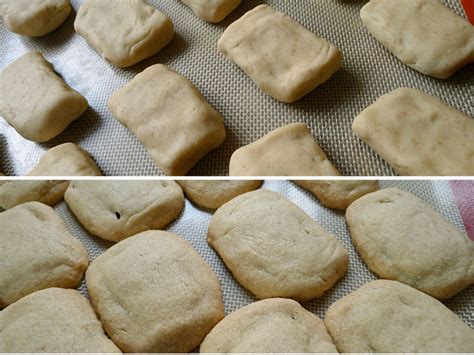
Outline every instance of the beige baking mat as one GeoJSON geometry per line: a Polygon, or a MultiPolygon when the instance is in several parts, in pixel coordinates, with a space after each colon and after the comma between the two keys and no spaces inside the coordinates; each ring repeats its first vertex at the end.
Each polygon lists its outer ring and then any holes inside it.
{"type": "MultiPolygon", "coordinates": [[[[70,85],[82,93],[89,101],[91,108],[59,136],[45,145],[27,141],[20,136],[0,117],[0,170],[9,175],[24,175],[34,166],[45,150],[59,144],[71,141],[84,147],[91,153],[104,173],[110,176],[159,175],[160,171],[134,136],[113,119],[105,104],[111,94],[148,66],[158,63],[169,65],[193,81],[213,106],[223,114],[229,137],[223,145],[200,162],[189,174],[196,175],[227,175],[230,156],[238,148],[256,140],[275,128],[294,122],[306,122],[311,128],[314,135],[333,163],[346,175],[394,175],[394,171],[352,133],[351,124],[356,115],[382,95],[401,86],[414,87],[436,96],[472,117],[474,113],[473,97],[474,91],[474,65],[468,66],[446,81],[427,77],[403,65],[368,34],[361,24],[358,12],[366,1],[320,0],[243,0],[242,5],[221,24],[215,25],[205,23],[197,18],[191,10],[177,0],[152,0],[151,4],[172,18],[176,29],[176,36],[172,43],[160,53],[129,69],[118,69],[107,63],[73,30],[74,12],[63,26],[51,34],[40,38],[23,37],[8,32],[0,18],[0,69],[29,50],[40,50],[70,85]],[[336,44],[344,54],[344,64],[341,70],[328,82],[295,104],[289,105],[274,100],[262,93],[242,71],[219,54],[215,44],[226,27],[249,10],[262,2],[288,14],[309,29],[336,44]]],[[[443,0],[452,10],[464,15],[458,0],[443,0]]],[[[72,5],[77,12],[82,0],[72,0],[72,5]]]]}

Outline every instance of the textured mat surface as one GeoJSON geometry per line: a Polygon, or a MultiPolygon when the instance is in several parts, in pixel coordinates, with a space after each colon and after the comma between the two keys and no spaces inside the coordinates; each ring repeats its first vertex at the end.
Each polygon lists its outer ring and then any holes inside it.
{"type": "MultiPolygon", "coordinates": [[[[206,157],[191,171],[190,175],[227,175],[230,156],[238,148],[254,141],[274,129],[293,122],[305,122],[310,126],[315,137],[335,165],[346,175],[395,175],[394,171],[352,133],[351,124],[356,115],[382,95],[401,86],[415,87],[440,98],[447,103],[473,117],[474,65],[468,66],[446,81],[427,77],[403,65],[367,32],[360,21],[359,12],[365,1],[321,0],[243,0],[242,5],[223,22],[217,25],[207,24],[197,18],[191,10],[177,0],[152,0],[151,4],[172,18],[176,31],[176,38],[162,52],[128,69],[118,69],[105,61],[73,30],[74,12],[60,28],[47,36],[35,39],[19,36],[8,32],[0,18],[0,69],[29,50],[40,50],[67,82],[87,98],[91,108],[59,136],[46,144],[38,144],[24,140],[0,118],[0,170],[9,175],[24,175],[34,166],[45,150],[59,144],[71,141],[84,147],[91,153],[105,174],[111,176],[159,175],[160,171],[134,136],[113,119],[106,106],[108,98],[135,75],[151,65],[161,63],[171,66],[194,82],[213,106],[222,113],[228,132],[228,137],[224,145],[206,157]],[[315,33],[337,45],[344,53],[344,65],[331,80],[295,104],[290,105],[278,102],[263,94],[241,70],[218,53],[217,40],[227,26],[249,10],[262,2],[286,13],[315,33]]],[[[464,15],[458,0],[442,0],[445,4],[458,13],[464,15]]],[[[72,0],[76,12],[83,1],[72,0]]]]}

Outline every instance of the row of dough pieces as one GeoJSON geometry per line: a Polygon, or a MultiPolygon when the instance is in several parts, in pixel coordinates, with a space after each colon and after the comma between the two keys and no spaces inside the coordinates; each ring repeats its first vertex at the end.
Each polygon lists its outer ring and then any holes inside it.
{"type": "MultiPolygon", "coordinates": [[[[155,65],[142,72],[110,98],[109,107],[114,116],[135,134],[164,173],[171,175],[184,175],[204,156],[224,142],[226,134],[222,118],[187,79],[164,65],[155,65]]],[[[451,108],[440,101],[417,90],[401,88],[383,97],[354,120],[353,130],[402,175],[450,176],[474,175],[474,122],[470,117],[451,108]]],[[[342,56],[335,46],[315,35],[287,16],[261,4],[226,29],[219,42],[221,52],[241,67],[269,95],[286,102],[295,101],[331,77],[341,64],[342,56]]],[[[362,9],[363,22],[378,39],[381,34],[377,26],[396,28],[400,17],[404,14],[404,31],[409,34],[410,49],[421,52],[406,54],[407,48],[397,50],[380,40],[400,57],[407,56],[420,71],[439,77],[447,77],[462,66],[474,60],[474,30],[471,25],[435,0],[404,0],[402,6],[386,0],[374,0],[362,9]],[[432,18],[437,18],[435,33],[419,27],[433,24],[432,18]],[[448,43],[440,39],[439,31],[444,31],[451,38],[448,43]],[[437,68],[432,73],[426,68],[437,68]]],[[[40,142],[50,140],[61,132],[87,109],[87,101],[55,75],[52,66],[38,52],[30,52],[8,66],[0,75],[0,89],[8,94],[0,98],[0,113],[25,138],[40,142]]],[[[230,162],[230,175],[286,175],[310,176],[339,174],[305,127],[294,125],[273,132],[254,144],[236,151],[230,162]]],[[[171,34],[164,36],[163,29],[155,28],[161,40],[153,38],[154,43],[170,42],[173,33],[171,21],[164,15],[142,1],[114,3],[112,7],[108,1],[87,0],[80,8],[75,27],[104,57],[117,64],[108,54],[107,46],[116,44],[103,29],[112,25],[114,11],[137,15],[134,25],[143,21],[140,12],[156,15],[171,34]]],[[[140,50],[124,51],[128,54],[145,53],[140,50]]],[[[129,49],[130,43],[122,43],[121,48],[129,49]]],[[[117,27],[128,27],[121,22],[117,27]]]]}
{"type": "MultiPolygon", "coordinates": [[[[297,206],[276,192],[258,188],[260,181],[179,181],[189,198],[200,205],[217,207],[208,229],[208,242],[218,253],[237,281],[259,299],[267,299],[247,306],[224,318],[224,310],[219,282],[212,270],[186,240],[166,231],[150,230],[134,234],[137,230],[161,228],[179,216],[185,198],[180,186],[172,181],[71,181],[64,197],[72,212],[89,232],[102,238],[119,242],[89,264],[86,248],[69,233],[53,208],[39,202],[29,202],[18,205],[0,214],[2,252],[0,280],[0,306],[5,308],[0,314],[0,351],[93,352],[119,351],[105,335],[89,303],[76,291],[60,289],[54,287],[76,288],[86,272],[86,282],[92,304],[107,334],[123,352],[189,352],[200,344],[202,352],[334,352],[338,350],[342,352],[472,352],[474,348],[474,331],[435,298],[446,299],[474,283],[474,244],[450,222],[416,196],[399,189],[378,189],[376,182],[352,181],[304,181],[300,183],[332,206],[347,207],[346,218],[354,244],[369,268],[385,280],[371,282],[333,304],[327,312],[324,323],[291,299],[302,302],[320,296],[345,274],[348,268],[348,254],[341,243],[297,206]]],[[[9,182],[18,186],[25,182],[9,182]]]]}

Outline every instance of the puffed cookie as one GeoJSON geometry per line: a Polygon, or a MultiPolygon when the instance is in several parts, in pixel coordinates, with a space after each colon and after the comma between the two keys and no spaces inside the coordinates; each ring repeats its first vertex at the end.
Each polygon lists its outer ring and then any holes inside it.
{"type": "Polygon", "coordinates": [[[174,234],[161,231],[147,231],[122,241],[109,249],[91,263],[86,275],[87,286],[93,306],[98,313],[106,331],[115,343],[125,352],[153,352],[157,353],[172,352],[190,352],[199,345],[205,336],[224,316],[224,308],[218,279],[209,266],[187,241],[174,234]]]}
{"type": "Polygon", "coordinates": [[[60,202],[63,198],[66,190],[69,184],[69,181],[59,180],[9,180],[0,182],[0,207],[6,210],[21,204],[35,201],[43,203],[48,205],[53,206],[60,202]]]}
{"type": "Polygon", "coordinates": [[[59,215],[49,206],[36,202],[30,202],[0,213],[0,309],[35,291],[51,287],[75,288],[81,281],[88,264],[88,254],[83,244],[69,233],[59,215]]]}
{"type": "Polygon", "coordinates": [[[220,22],[239,6],[242,0],[180,0],[185,4],[191,8],[197,16],[207,22],[214,23],[220,22]]]}

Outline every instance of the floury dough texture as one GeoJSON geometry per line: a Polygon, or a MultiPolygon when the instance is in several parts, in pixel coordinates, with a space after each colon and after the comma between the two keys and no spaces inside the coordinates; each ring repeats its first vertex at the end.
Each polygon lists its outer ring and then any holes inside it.
{"type": "Polygon", "coordinates": [[[190,81],[178,73],[164,65],[158,64],[148,68],[119,90],[110,99],[108,105],[115,118],[134,133],[148,151],[151,157],[165,174],[179,176],[186,175],[197,162],[211,151],[221,145],[225,138],[226,132],[221,115],[209,105],[203,96],[190,81]]]}
{"type": "Polygon", "coordinates": [[[0,207],[6,210],[27,202],[37,201],[48,205],[53,206],[60,202],[63,198],[66,190],[69,184],[69,181],[57,180],[9,180],[0,182],[0,207]]]}
{"type": "Polygon", "coordinates": [[[185,4],[191,8],[195,13],[198,16],[202,19],[207,22],[216,23],[220,22],[239,6],[242,0],[180,0],[185,4]]]}
{"type": "Polygon", "coordinates": [[[37,142],[43,142],[51,140],[65,130],[67,126],[85,112],[88,107],[88,101],[77,92],[72,89],[55,73],[52,65],[46,61],[40,52],[32,51],[25,54],[3,69],[0,75],[0,114],[20,135],[29,140],[37,142]]]}
{"type": "Polygon", "coordinates": [[[287,103],[295,102],[326,81],[342,66],[342,54],[335,46],[306,29],[285,14],[276,11],[267,5],[260,5],[247,13],[227,28],[219,41],[219,49],[226,57],[243,69],[258,86],[261,90],[274,98],[287,103]]]}
{"type": "Polygon", "coordinates": [[[168,17],[151,6],[144,0],[85,0],[78,12],[74,25],[76,32],[85,38],[89,44],[107,60],[117,67],[129,67],[157,53],[171,41],[174,35],[174,26],[168,17]]]}
{"type": "Polygon", "coordinates": [[[67,18],[71,12],[71,8],[69,0],[0,0],[0,13],[7,28],[11,31],[18,34],[35,37],[45,35],[51,32],[61,25],[67,18]]]}
{"type": "Polygon", "coordinates": [[[265,189],[261,189],[241,195],[220,207],[215,213],[211,220],[208,231],[208,242],[216,250],[239,283],[260,299],[278,297],[290,298],[300,301],[305,301],[320,296],[329,289],[346,273],[348,266],[348,254],[341,243],[297,206],[279,194],[265,189]]]}

